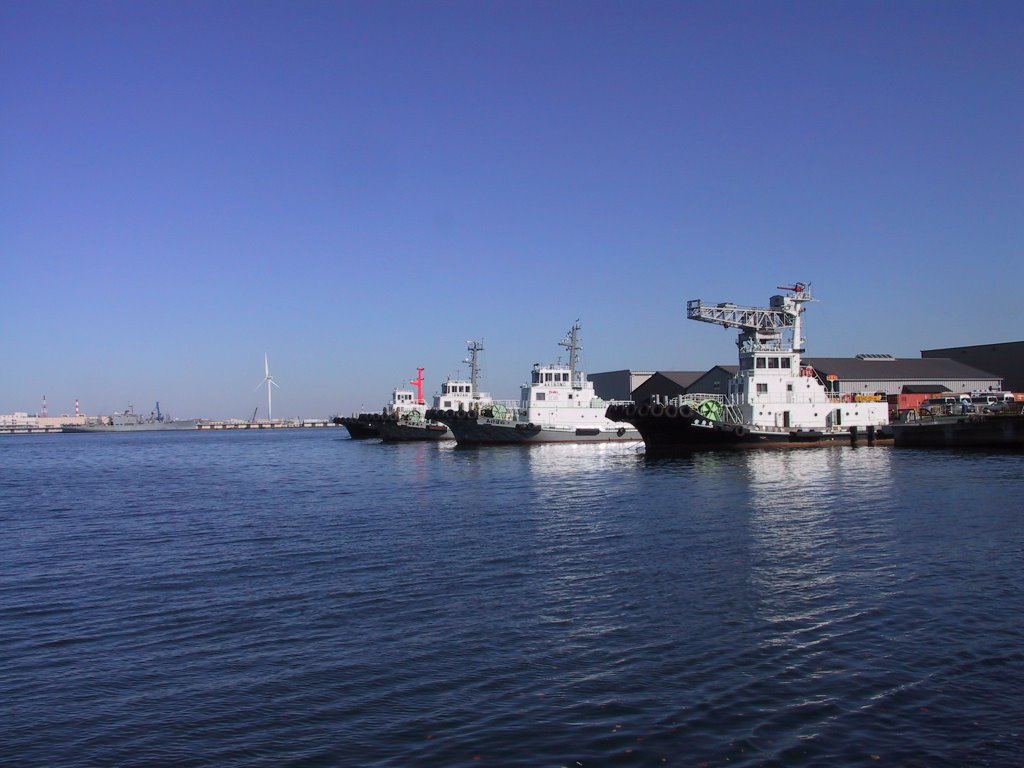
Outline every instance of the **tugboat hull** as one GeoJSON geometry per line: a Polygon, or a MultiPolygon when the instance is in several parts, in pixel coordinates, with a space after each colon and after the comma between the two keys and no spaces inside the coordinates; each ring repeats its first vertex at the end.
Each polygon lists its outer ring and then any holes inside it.
{"type": "Polygon", "coordinates": [[[889,440],[893,437],[889,429],[869,427],[865,429],[852,428],[843,431],[797,430],[775,431],[750,429],[746,426],[730,424],[693,415],[684,416],[675,409],[661,409],[654,413],[649,412],[639,415],[635,406],[631,415],[629,406],[613,405],[606,412],[607,419],[632,424],[644,439],[647,455],[660,457],[684,455],[698,451],[782,447],[808,447],[833,444],[875,443],[889,440]]]}
{"type": "Polygon", "coordinates": [[[478,417],[476,413],[460,412],[450,417],[443,411],[428,411],[427,417],[437,419],[449,427],[460,445],[489,445],[510,444],[639,442],[642,438],[637,430],[626,425],[618,425],[610,429],[605,427],[555,428],[529,423],[483,417],[478,417]]]}
{"type": "Polygon", "coordinates": [[[412,424],[401,423],[390,419],[384,419],[380,424],[380,437],[386,442],[434,441],[454,439],[454,435],[445,425],[428,423],[412,424]]]}
{"type": "Polygon", "coordinates": [[[334,423],[345,427],[352,439],[364,439],[380,437],[380,420],[381,418],[379,414],[364,414],[358,416],[346,417],[334,417],[334,423]]]}

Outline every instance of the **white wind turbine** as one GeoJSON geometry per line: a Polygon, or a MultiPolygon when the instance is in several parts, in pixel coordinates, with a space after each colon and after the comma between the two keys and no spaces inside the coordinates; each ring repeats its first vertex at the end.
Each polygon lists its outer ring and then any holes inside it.
{"type": "Polygon", "coordinates": [[[272,387],[280,387],[273,379],[269,372],[269,365],[267,355],[265,352],[265,377],[256,387],[257,391],[264,383],[267,385],[268,403],[268,422],[272,422],[272,387]]]}

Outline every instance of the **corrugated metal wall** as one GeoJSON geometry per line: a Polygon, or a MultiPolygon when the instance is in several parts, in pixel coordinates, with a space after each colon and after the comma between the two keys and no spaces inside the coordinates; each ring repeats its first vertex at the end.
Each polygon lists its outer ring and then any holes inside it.
{"type": "Polygon", "coordinates": [[[999,379],[990,379],[958,380],[911,380],[907,379],[851,380],[841,380],[833,383],[836,387],[835,391],[841,394],[872,394],[876,392],[884,392],[888,394],[898,394],[904,385],[941,385],[953,392],[968,392],[977,390],[986,391],[999,389],[1001,385],[999,379]]]}

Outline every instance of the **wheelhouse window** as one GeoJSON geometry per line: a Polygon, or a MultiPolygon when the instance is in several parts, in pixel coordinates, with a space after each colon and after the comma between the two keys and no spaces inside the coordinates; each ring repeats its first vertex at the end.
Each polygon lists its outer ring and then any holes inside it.
{"type": "Polygon", "coordinates": [[[766,359],[763,357],[756,357],[756,369],[762,369],[766,368],[766,359]]]}
{"type": "Polygon", "coordinates": [[[779,369],[779,358],[775,357],[769,357],[768,360],[768,369],[779,369]]]}

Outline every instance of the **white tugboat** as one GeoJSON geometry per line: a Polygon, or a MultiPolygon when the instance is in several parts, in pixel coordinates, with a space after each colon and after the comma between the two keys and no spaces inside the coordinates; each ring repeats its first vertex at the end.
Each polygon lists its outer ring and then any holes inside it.
{"type": "Polygon", "coordinates": [[[739,373],[730,381],[727,395],[690,393],[668,400],[646,404],[612,405],[608,410],[609,418],[634,425],[642,433],[648,455],[676,455],[709,448],[809,445],[838,441],[873,440],[890,436],[887,402],[855,400],[854,396],[831,394],[812,368],[802,365],[803,342],[801,319],[805,304],[814,300],[808,284],[799,283],[779,288],[790,293],[771,297],[769,307],[741,307],[727,302],[708,307],[700,299],[687,302],[687,318],[738,329],[739,373]]]}
{"type": "Polygon", "coordinates": [[[453,415],[468,412],[478,412],[481,407],[492,402],[489,394],[479,391],[479,354],[484,348],[481,342],[469,341],[469,357],[462,361],[470,365],[470,379],[449,379],[443,382],[440,393],[434,396],[432,408],[428,410],[423,399],[423,368],[418,368],[418,378],[409,382],[416,387],[416,392],[396,388],[391,402],[384,410],[382,419],[379,423],[380,437],[386,441],[434,440],[453,439],[454,435],[448,427],[436,418],[437,412],[447,412],[453,415]]]}
{"type": "Polygon", "coordinates": [[[578,365],[580,323],[576,322],[570,330],[568,337],[558,343],[569,351],[569,365],[559,363],[533,367],[530,383],[522,386],[520,401],[493,401],[478,408],[468,407],[462,410],[432,409],[426,415],[448,425],[459,444],[474,444],[639,441],[641,436],[636,429],[622,424],[616,424],[604,416],[610,403],[597,397],[593,386],[578,365]]]}

